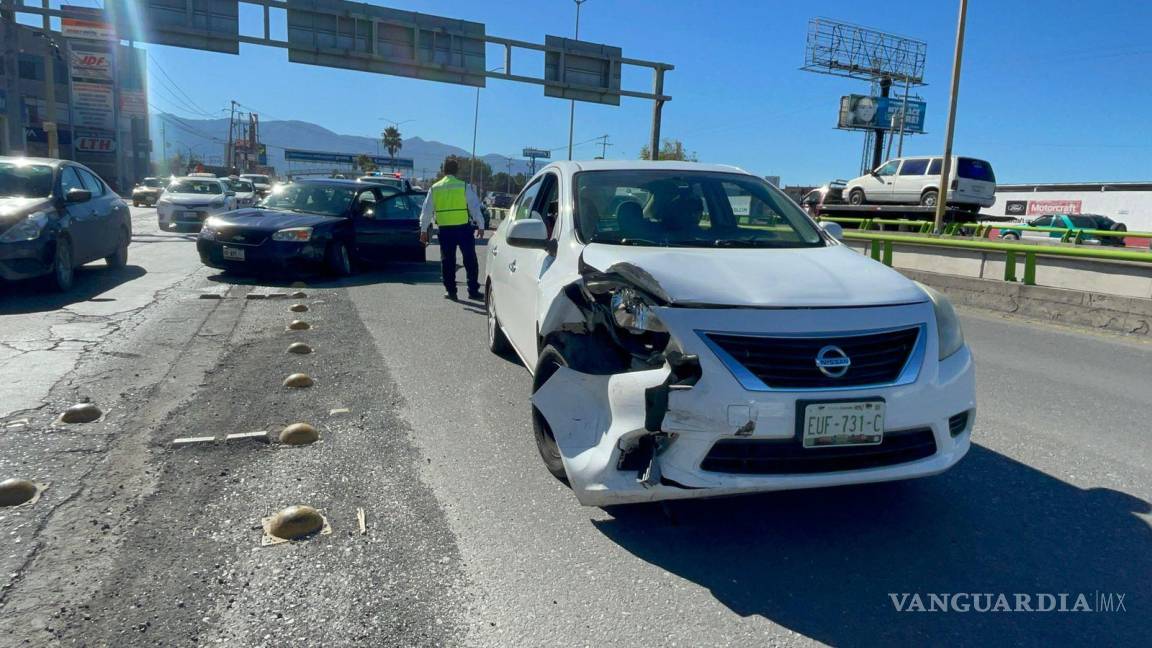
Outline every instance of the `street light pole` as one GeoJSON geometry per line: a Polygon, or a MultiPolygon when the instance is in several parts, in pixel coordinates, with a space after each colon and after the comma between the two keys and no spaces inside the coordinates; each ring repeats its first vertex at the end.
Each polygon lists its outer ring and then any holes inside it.
{"type": "MultiPolygon", "coordinates": [[[[575,103],[574,99],[570,101],[570,117],[569,132],[568,155],[568,160],[573,160],[574,126],[574,109],[575,103]]],[[[578,41],[579,35],[579,22],[581,5],[587,0],[574,0],[576,7],[576,15],[575,34],[574,39],[578,41]]]]}
{"type": "MultiPolygon", "coordinates": [[[[475,181],[474,177],[475,173],[476,150],[478,127],[478,119],[480,92],[479,85],[476,89],[474,119],[474,127],[472,147],[469,169],[469,183],[475,185],[475,181]]],[[[504,71],[504,66],[499,66],[486,71],[491,72],[504,71]]]]}
{"type": "Polygon", "coordinates": [[[937,200],[934,223],[934,231],[938,234],[942,232],[943,226],[943,220],[947,204],[947,192],[950,184],[951,162],[956,110],[958,95],[965,29],[967,0],[960,0],[960,4],[951,85],[951,95],[947,122],[944,154],[942,164],[941,177],[937,195],[937,200]]]}

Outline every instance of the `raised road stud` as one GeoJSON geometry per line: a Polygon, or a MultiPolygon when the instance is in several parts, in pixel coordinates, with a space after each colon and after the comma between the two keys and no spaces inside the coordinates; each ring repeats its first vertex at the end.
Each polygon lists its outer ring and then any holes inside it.
{"type": "Polygon", "coordinates": [[[311,328],[311,325],[307,322],[300,320],[295,320],[288,325],[288,330],[307,330],[311,328]]]}
{"type": "Polygon", "coordinates": [[[26,503],[34,499],[38,492],[38,487],[33,482],[22,479],[8,479],[0,482],[0,507],[5,507],[18,506],[26,503]]]}
{"type": "Polygon", "coordinates": [[[306,304],[298,303],[290,306],[290,311],[299,313],[302,312],[306,312],[310,309],[306,304]]]}
{"type": "Polygon", "coordinates": [[[286,445],[296,446],[303,445],[308,445],[319,440],[319,433],[313,426],[307,423],[295,423],[286,427],[280,432],[279,437],[280,442],[286,445]]]}
{"type": "Polygon", "coordinates": [[[294,299],[302,299],[307,297],[306,293],[302,291],[297,291],[290,294],[290,297],[294,299]]]}
{"type": "Polygon", "coordinates": [[[300,342],[297,342],[290,345],[287,350],[290,353],[304,355],[312,353],[313,350],[311,346],[300,342]]]}
{"type": "Polygon", "coordinates": [[[102,416],[102,411],[95,405],[91,403],[79,403],[68,408],[61,416],[60,420],[65,423],[86,423],[94,421],[98,419],[102,416]]]}
{"type": "Polygon", "coordinates": [[[262,520],[265,532],[274,539],[282,541],[303,539],[321,532],[325,527],[325,519],[315,508],[305,505],[298,505],[286,508],[280,511],[272,517],[262,520]]]}
{"type": "Polygon", "coordinates": [[[290,375],[284,380],[283,385],[284,387],[293,388],[307,388],[314,385],[314,381],[308,374],[302,373],[295,373],[290,375]]]}

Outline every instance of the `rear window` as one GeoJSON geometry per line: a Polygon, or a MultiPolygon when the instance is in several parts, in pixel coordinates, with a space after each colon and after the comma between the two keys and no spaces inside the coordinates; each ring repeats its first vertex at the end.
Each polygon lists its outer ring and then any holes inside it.
{"type": "Polygon", "coordinates": [[[995,177],[991,166],[987,161],[960,157],[957,162],[957,173],[958,177],[980,181],[995,182],[995,177]]]}
{"type": "Polygon", "coordinates": [[[204,194],[209,195],[223,193],[222,183],[217,180],[207,180],[186,179],[176,181],[168,187],[168,192],[173,193],[204,194]]]}
{"type": "Polygon", "coordinates": [[[1096,219],[1090,216],[1076,215],[1068,215],[1067,217],[1072,223],[1073,227],[1087,229],[1095,229],[1097,225],[1096,219]]]}

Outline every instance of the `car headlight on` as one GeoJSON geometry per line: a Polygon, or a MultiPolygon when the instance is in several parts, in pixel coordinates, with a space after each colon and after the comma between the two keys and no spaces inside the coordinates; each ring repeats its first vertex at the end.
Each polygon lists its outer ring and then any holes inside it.
{"type": "Polygon", "coordinates": [[[5,242],[11,242],[30,241],[38,238],[49,221],[49,216],[48,212],[34,212],[5,231],[0,237],[0,241],[5,242]]]}
{"type": "Polygon", "coordinates": [[[959,319],[950,300],[943,294],[927,286],[920,284],[921,288],[927,293],[932,302],[936,320],[939,345],[939,359],[942,360],[954,354],[964,346],[965,342],[959,319]]]}
{"type": "Polygon", "coordinates": [[[627,288],[622,288],[611,295],[611,304],[613,319],[617,325],[632,332],[667,332],[666,327],[655,314],[650,307],[634,290],[627,288]]]}
{"type": "Polygon", "coordinates": [[[291,228],[280,230],[274,233],[271,238],[275,241],[307,242],[311,240],[313,231],[311,227],[302,227],[298,228],[291,228]]]}

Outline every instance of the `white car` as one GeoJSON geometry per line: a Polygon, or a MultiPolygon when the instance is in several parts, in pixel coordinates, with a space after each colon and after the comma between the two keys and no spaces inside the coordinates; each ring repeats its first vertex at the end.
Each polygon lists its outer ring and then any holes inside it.
{"type": "Polygon", "coordinates": [[[235,179],[230,178],[225,180],[229,188],[235,193],[235,209],[254,206],[259,202],[260,198],[257,194],[254,185],[249,181],[243,178],[235,179]]]}
{"type": "Polygon", "coordinates": [[[837,225],[819,226],[777,188],[735,167],[676,162],[556,162],[539,172],[525,188],[487,246],[486,296],[490,347],[497,353],[514,352],[533,374],[532,417],[538,449],[549,471],[571,486],[581,504],[596,506],[896,480],[938,474],[958,462],[968,450],[975,411],[974,363],[948,298],[839,243],[837,225]]]}
{"type": "MultiPolygon", "coordinates": [[[[907,157],[888,161],[870,173],[849,181],[843,190],[843,195],[849,204],[858,205],[869,203],[890,203],[932,206],[937,205],[943,158],[939,157],[907,157]]],[[[947,203],[975,212],[982,207],[990,207],[995,204],[996,181],[992,166],[986,161],[973,158],[953,156],[947,203]]]]}
{"type": "Polygon", "coordinates": [[[272,189],[272,181],[267,175],[259,174],[241,174],[239,178],[250,182],[254,185],[257,195],[261,198],[268,195],[272,189]]]}
{"type": "Polygon", "coordinates": [[[224,180],[217,178],[189,176],[172,180],[157,202],[158,221],[160,229],[165,230],[174,228],[189,227],[198,230],[208,217],[236,209],[236,197],[224,180]]]}

